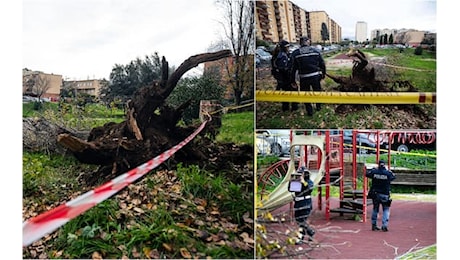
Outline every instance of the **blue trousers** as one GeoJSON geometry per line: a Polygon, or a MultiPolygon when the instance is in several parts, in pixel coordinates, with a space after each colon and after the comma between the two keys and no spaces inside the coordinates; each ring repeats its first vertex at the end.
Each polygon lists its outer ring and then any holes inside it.
{"type": "Polygon", "coordinates": [[[388,225],[390,214],[390,206],[388,205],[389,195],[379,194],[377,194],[376,198],[373,199],[373,209],[372,216],[371,221],[372,219],[372,225],[377,225],[377,220],[380,207],[381,204],[382,206],[383,211],[382,218],[382,227],[388,227],[388,225]]]}

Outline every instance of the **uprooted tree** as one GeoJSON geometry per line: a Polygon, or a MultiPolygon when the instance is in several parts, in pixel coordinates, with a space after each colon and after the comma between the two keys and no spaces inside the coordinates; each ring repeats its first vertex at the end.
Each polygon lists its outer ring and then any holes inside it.
{"type": "Polygon", "coordinates": [[[417,92],[417,89],[408,81],[384,81],[376,79],[376,75],[375,68],[368,66],[369,62],[364,53],[357,49],[353,48],[345,55],[356,58],[353,62],[352,74],[350,77],[338,76],[327,74],[326,75],[339,84],[336,89],[345,92],[389,92],[398,91],[417,92]]]}
{"type": "MultiPolygon", "coordinates": [[[[232,55],[230,50],[217,51],[219,52],[199,54],[186,59],[168,78],[168,63],[163,56],[161,67],[162,74],[161,79],[136,91],[133,96],[126,104],[127,111],[125,120],[120,123],[108,123],[103,126],[92,128],[86,141],[70,133],[63,133],[58,135],[57,142],[71,152],[81,163],[100,165],[99,169],[92,178],[106,179],[115,176],[141,164],[169,149],[187,137],[195,130],[197,126],[178,127],[177,124],[184,109],[189,105],[190,100],[176,108],[172,108],[165,103],[166,98],[170,95],[181,77],[189,70],[204,62],[218,60],[232,55]]],[[[174,155],[174,160],[179,162],[186,161],[208,161],[211,155],[204,150],[202,145],[196,145],[197,140],[194,145],[186,145],[174,155]]],[[[203,142],[210,138],[205,138],[206,133],[215,133],[216,128],[220,127],[220,118],[213,118],[198,138],[203,142]]]]}
{"type": "MultiPolygon", "coordinates": [[[[347,77],[343,76],[335,76],[328,73],[326,75],[340,85],[333,89],[343,92],[414,92],[418,92],[417,88],[412,85],[410,81],[392,80],[393,81],[385,80],[380,80],[376,79],[376,71],[373,66],[369,66],[369,62],[364,53],[357,49],[352,48],[345,54],[348,56],[354,58],[352,70],[352,75],[347,77]]],[[[348,111],[350,107],[359,109],[368,107],[369,105],[340,105],[334,110],[339,113],[344,113],[348,111]]],[[[404,107],[410,110],[415,110],[419,113],[424,113],[413,105],[404,105],[399,107],[404,107]]]]}

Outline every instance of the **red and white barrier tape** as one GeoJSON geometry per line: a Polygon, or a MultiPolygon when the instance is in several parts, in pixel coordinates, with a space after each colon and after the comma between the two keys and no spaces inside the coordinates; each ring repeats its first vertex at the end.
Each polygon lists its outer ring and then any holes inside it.
{"type": "Polygon", "coordinates": [[[23,223],[23,246],[28,246],[37,240],[54,231],[72,219],[85,212],[99,203],[105,200],[121,190],[165,161],[194,138],[205,126],[208,121],[204,121],[197,130],[181,142],[170,149],[147,162],[119,176],[97,188],[61,205],[56,208],[28,220],[23,223]]]}

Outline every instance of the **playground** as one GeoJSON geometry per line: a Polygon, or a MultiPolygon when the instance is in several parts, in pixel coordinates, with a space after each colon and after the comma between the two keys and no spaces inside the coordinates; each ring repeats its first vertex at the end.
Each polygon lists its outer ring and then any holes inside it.
{"type": "MultiPolygon", "coordinates": [[[[343,132],[332,134],[328,131],[304,133],[291,131],[291,151],[299,150],[300,153],[291,152],[290,158],[275,163],[258,174],[257,193],[257,229],[256,240],[257,256],[267,258],[338,259],[394,259],[429,246],[436,244],[436,197],[428,201],[418,199],[394,198],[391,208],[389,232],[371,231],[372,200],[368,199],[366,195],[370,184],[364,174],[374,165],[370,163],[363,163],[358,160],[356,136],[360,131],[354,130],[353,141],[349,148],[343,143],[343,132]],[[293,241],[299,230],[293,218],[292,194],[287,190],[292,175],[301,165],[310,170],[310,178],[317,188],[313,196],[313,210],[309,218],[309,224],[317,230],[313,241],[306,241],[298,246],[293,241]],[[330,189],[335,186],[339,188],[338,195],[332,196],[330,189]],[[354,151],[346,161],[344,151],[350,149],[354,151]]],[[[407,169],[400,169],[391,166],[392,149],[380,151],[380,146],[376,145],[376,160],[383,159],[388,162],[388,167],[398,176],[398,170],[410,175],[408,184],[418,185],[415,180],[419,177],[423,181],[429,180],[425,185],[436,185],[424,170],[419,170],[415,173],[408,173],[407,169]]],[[[375,134],[378,143],[386,138],[390,141],[397,131],[392,132],[363,130],[375,134]]],[[[381,213],[377,223],[381,226],[381,213]]]]}

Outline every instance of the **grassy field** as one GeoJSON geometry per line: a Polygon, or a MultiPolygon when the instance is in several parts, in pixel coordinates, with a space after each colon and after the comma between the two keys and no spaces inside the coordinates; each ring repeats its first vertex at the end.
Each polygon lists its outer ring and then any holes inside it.
{"type": "MultiPolygon", "coordinates": [[[[210,172],[195,166],[184,166],[180,164],[174,169],[153,171],[110,198],[100,203],[83,214],[73,219],[51,234],[47,235],[30,246],[23,249],[23,258],[71,259],[94,258],[117,259],[140,258],[146,259],[171,258],[253,258],[253,194],[246,183],[235,183],[219,172],[210,172]]],[[[23,152],[23,221],[54,208],[94,188],[85,186],[78,181],[79,176],[96,170],[94,166],[80,164],[74,157],[23,152]]],[[[83,130],[88,130],[109,121],[119,122],[124,119],[123,111],[109,109],[99,105],[89,105],[83,109],[75,107],[59,111],[56,104],[46,103],[44,109],[35,112],[31,104],[24,104],[23,116],[41,116],[67,127],[83,130]]],[[[223,115],[221,133],[215,138],[220,142],[233,142],[237,144],[253,144],[253,124],[254,112],[234,113],[223,115]]]]}

